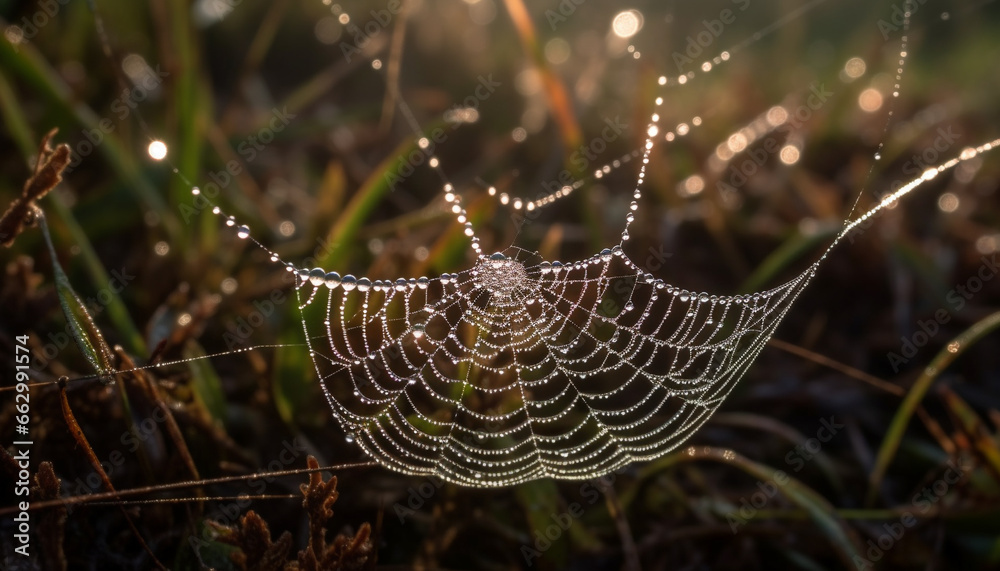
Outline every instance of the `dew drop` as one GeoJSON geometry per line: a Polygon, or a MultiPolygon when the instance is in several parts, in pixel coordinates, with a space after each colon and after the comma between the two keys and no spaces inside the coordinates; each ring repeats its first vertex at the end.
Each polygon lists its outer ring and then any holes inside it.
{"type": "Polygon", "coordinates": [[[346,274],[341,280],[341,285],[345,291],[351,291],[355,289],[357,282],[357,278],[350,274],[346,274]]]}
{"type": "Polygon", "coordinates": [[[308,278],[311,284],[315,286],[322,285],[325,281],[326,272],[320,268],[315,268],[308,272],[308,278]]]}
{"type": "Polygon", "coordinates": [[[349,432],[345,434],[345,439],[348,444],[351,444],[355,442],[356,438],[356,436],[354,432],[349,432]]]}
{"type": "Polygon", "coordinates": [[[330,272],[325,275],[324,280],[327,287],[331,289],[336,288],[341,282],[341,276],[336,272],[330,272]]]}
{"type": "Polygon", "coordinates": [[[241,239],[247,239],[250,235],[250,229],[245,225],[241,225],[237,231],[237,236],[241,239]]]}

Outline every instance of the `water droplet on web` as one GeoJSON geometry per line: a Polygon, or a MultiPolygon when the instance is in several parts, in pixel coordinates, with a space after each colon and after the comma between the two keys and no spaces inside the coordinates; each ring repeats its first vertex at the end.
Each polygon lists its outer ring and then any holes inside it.
{"type": "Polygon", "coordinates": [[[607,262],[611,260],[613,255],[611,250],[606,248],[602,250],[601,249],[600,256],[601,260],[605,262],[607,262]]]}
{"type": "Polygon", "coordinates": [[[412,333],[414,337],[418,339],[423,337],[425,333],[425,326],[422,324],[414,324],[412,327],[412,333]]]}
{"type": "Polygon", "coordinates": [[[241,239],[247,239],[250,235],[250,229],[245,225],[241,225],[237,231],[237,236],[241,239]]]}
{"type": "Polygon", "coordinates": [[[540,263],[539,267],[541,274],[545,275],[551,272],[551,265],[548,261],[544,261],[540,263]]]}
{"type": "Polygon", "coordinates": [[[324,281],[327,287],[332,289],[340,285],[341,281],[341,276],[336,272],[330,272],[325,275],[324,281]]]}
{"type": "Polygon", "coordinates": [[[356,438],[356,436],[354,432],[347,432],[345,436],[345,441],[349,444],[351,444],[355,442],[356,438]]]}
{"type": "Polygon", "coordinates": [[[326,272],[321,268],[315,268],[308,273],[310,283],[314,286],[318,286],[323,284],[325,281],[326,272]]]}
{"type": "Polygon", "coordinates": [[[357,283],[357,279],[351,274],[347,274],[341,278],[341,284],[342,288],[346,291],[351,291],[355,289],[357,283]]]}
{"type": "Polygon", "coordinates": [[[372,283],[368,278],[363,277],[357,280],[356,286],[357,290],[361,292],[366,292],[371,289],[372,283]]]}

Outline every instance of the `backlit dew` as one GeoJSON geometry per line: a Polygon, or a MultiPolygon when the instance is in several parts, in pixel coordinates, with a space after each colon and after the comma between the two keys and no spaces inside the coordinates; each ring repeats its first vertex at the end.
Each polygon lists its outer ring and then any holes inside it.
{"type": "Polygon", "coordinates": [[[188,313],[183,313],[178,316],[177,320],[177,324],[182,327],[187,325],[192,322],[192,316],[188,313]]]}
{"type": "Polygon", "coordinates": [[[731,152],[738,153],[744,150],[747,146],[747,140],[745,136],[741,133],[736,133],[728,138],[727,144],[731,152]]]}
{"type": "Polygon", "coordinates": [[[786,145],[780,150],[779,157],[782,163],[789,165],[795,164],[800,159],[800,152],[798,148],[793,145],[786,145]]]}
{"type": "Polygon", "coordinates": [[[311,284],[315,286],[321,285],[325,283],[325,277],[326,273],[323,269],[319,268],[315,268],[308,272],[308,278],[311,284]]]}
{"type": "Polygon", "coordinates": [[[882,107],[884,99],[882,93],[877,89],[872,87],[866,89],[859,94],[858,99],[858,104],[859,108],[866,112],[874,112],[878,110],[882,107]]]}
{"type": "Polygon", "coordinates": [[[235,278],[231,277],[227,277],[222,281],[220,285],[220,289],[224,294],[229,295],[235,293],[238,287],[238,282],[235,278]]]}
{"type": "Polygon", "coordinates": [[[21,44],[24,40],[24,30],[20,26],[14,25],[8,25],[4,31],[4,38],[14,46],[21,44]]]}
{"type": "Polygon", "coordinates": [[[550,40],[545,44],[544,51],[545,56],[548,61],[553,64],[561,64],[566,62],[569,58],[571,54],[571,49],[570,45],[565,39],[556,37],[550,40]]]}
{"type": "Polygon", "coordinates": [[[975,244],[977,252],[985,255],[1000,251],[1000,234],[993,235],[985,235],[978,238],[975,244]]]}
{"type": "Polygon", "coordinates": [[[692,175],[681,182],[678,186],[678,195],[685,197],[691,197],[699,194],[704,190],[705,186],[704,178],[699,175],[692,175]]]}
{"type": "Polygon", "coordinates": [[[295,234],[296,228],[295,224],[288,220],[280,222],[278,230],[279,234],[285,237],[289,237],[295,234]]]}
{"type": "Polygon", "coordinates": [[[324,280],[325,285],[330,289],[336,288],[341,282],[341,276],[336,272],[330,272],[325,275],[324,280]]]}
{"type": "Polygon", "coordinates": [[[154,249],[155,253],[160,256],[164,256],[169,253],[170,249],[170,244],[164,241],[160,241],[155,244],[154,249]]]}
{"type": "Polygon", "coordinates": [[[948,352],[953,353],[953,354],[958,352],[961,347],[961,346],[960,342],[956,341],[951,341],[947,346],[947,348],[948,352]]]}
{"type": "Polygon", "coordinates": [[[380,59],[376,59],[371,62],[371,67],[376,70],[380,70],[382,67],[382,62],[380,59]]]}
{"type": "Polygon", "coordinates": [[[767,122],[771,127],[775,127],[785,123],[788,119],[788,112],[783,106],[774,106],[768,110],[765,116],[767,122]]]}
{"type": "Polygon", "coordinates": [[[635,10],[627,10],[618,13],[614,18],[612,22],[612,30],[614,34],[621,38],[629,38],[633,36],[638,32],[642,25],[642,17],[641,13],[635,10]]]}
{"type": "Polygon", "coordinates": [[[959,197],[953,193],[947,192],[941,195],[938,199],[938,208],[943,212],[950,213],[954,212],[959,208],[960,202],[959,197]]]}
{"type": "Polygon", "coordinates": [[[354,432],[347,432],[345,436],[345,441],[349,444],[351,444],[355,442],[356,438],[356,436],[354,432]]]}
{"type": "Polygon", "coordinates": [[[165,158],[167,154],[167,148],[166,144],[158,140],[153,140],[148,147],[148,155],[155,160],[161,160],[165,158]]]}
{"type": "Polygon", "coordinates": [[[858,57],[855,57],[848,60],[846,63],[843,71],[845,76],[850,79],[856,79],[862,76],[866,70],[866,64],[864,60],[858,57]]]}
{"type": "Polygon", "coordinates": [[[250,235],[250,229],[245,225],[241,225],[237,231],[237,236],[241,239],[247,239],[250,235]]]}

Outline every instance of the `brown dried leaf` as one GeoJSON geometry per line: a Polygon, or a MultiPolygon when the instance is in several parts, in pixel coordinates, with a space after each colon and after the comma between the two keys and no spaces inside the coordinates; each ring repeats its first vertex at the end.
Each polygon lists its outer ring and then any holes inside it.
{"type": "Polygon", "coordinates": [[[50,145],[51,139],[57,134],[57,129],[53,129],[43,137],[40,147],[38,160],[32,175],[25,183],[21,196],[14,200],[0,219],[0,243],[9,247],[25,227],[33,223],[36,207],[35,202],[52,190],[62,179],[62,173],[70,161],[70,146],[60,143],[54,150],[50,145]]]}

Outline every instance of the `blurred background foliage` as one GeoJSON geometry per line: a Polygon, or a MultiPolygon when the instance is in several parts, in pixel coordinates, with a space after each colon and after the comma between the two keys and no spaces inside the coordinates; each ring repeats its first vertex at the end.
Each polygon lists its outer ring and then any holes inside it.
{"type": "MultiPolygon", "coordinates": [[[[107,342],[140,363],[215,353],[257,344],[300,344],[303,334],[286,274],[193,201],[187,181],[221,187],[216,200],[288,261],[322,260],[328,268],[383,280],[460,270],[472,264],[465,239],[440,200],[440,180],[424,165],[390,185],[417,141],[394,101],[402,93],[422,127],[447,133],[435,154],[467,202],[487,252],[515,244],[554,259],[577,259],[617,242],[637,173],[635,161],[596,181],[591,171],[642,146],[655,96],[664,96],[661,125],[702,123],[654,152],[643,202],[627,251],[661,278],[689,290],[731,293],[776,285],[819,255],[855,202],[867,209],[887,190],[921,174],[920,157],[941,161],[997,136],[1000,119],[1000,10],[994,2],[916,2],[900,98],[891,98],[903,32],[892,23],[907,3],[825,2],[658,2],[447,0],[328,4],[318,0],[97,2],[113,52],[107,57],[88,1],[0,2],[5,38],[0,44],[0,203],[18,195],[42,135],[54,126],[76,154],[65,182],[43,201],[58,260],[51,259],[38,229],[29,229],[2,253],[0,351],[8,364],[14,336],[31,333],[39,381],[94,373],[67,331],[52,273],[58,261],[107,342]],[[769,155],[733,193],[719,187],[734,171],[710,168],[717,146],[774,105],[799,110],[819,88],[831,95],[775,141],[800,151],[794,161],[769,155]],[[564,171],[588,181],[573,196],[526,220],[486,195],[486,187],[532,199],[564,171]],[[707,46],[683,72],[733,46],[730,61],[680,87],[657,88],[659,75],[677,76],[679,55],[710,36],[707,46]],[[640,33],[626,40],[612,32],[613,18],[627,8],[642,16],[640,33]],[[616,119],[628,126],[592,161],[582,152],[616,119]],[[498,84],[462,125],[454,114],[484,81],[498,84]],[[182,178],[145,152],[151,136],[163,140],[182,178]],[[724,9],[735,16],[718,27],[724,9]]],[[[987,280],[972,294],[973,276],[996,275],[988,261],[1000,248],[999,157],[989,153],[929,185],[833,254],[721,412],[690,440],[696,448],[618,473],[611,484],[541,481],[503,490],[464,489],[368,467],[337,471],[341,491],[329,531],[351,533],[371,521],[377,554],[368,567],[448,569],[871,568],[985,569],[1000,566],[1000,336],[1000,280],[987,280]],[[772,482],[777,469],[795,478],[747,516],[746,503],[772,482]],[[842,425],[814,457],[811,448],[825,421],[842,425]],[[909,512],[917,519],[897,538],[889,532],[909,512]],[[961,479],[943,486],[950,466],[961,466],[961,479]]],[[[326,465],[365,460],[334,425],[303,347],[249,351],[151,371],[155,392],[136,381],[71,385],[67,400],[116,490],[303,466],[309,453],[326,465]],[[156,412],[161,403],[171,409],[180,438],[173,436],[156,412]]],[[[296,551],[306,545],[309,518],[295,498],[131,506],[74,505],[63,526],[60,553],[70,568],[151,568],[151,562],[124,512],[159,559],[172,568],[235,568],[230,546],[207,535],[253,508],[276,536],[291,530],[296,551]]],[[[51,461],[65,497],[98,491],[90,461],[69,433],[54,385],[32,392],[33,462],[51,461]]],[[[152,496],[296,494],[303,475],[252,483],[230,483],[152,496]]],[[[13,409],[4,397],[0,433],[12,435],[13,409]]],[[[731,165],[744,165],[763,144],[739,152],[731,165]]]]}

